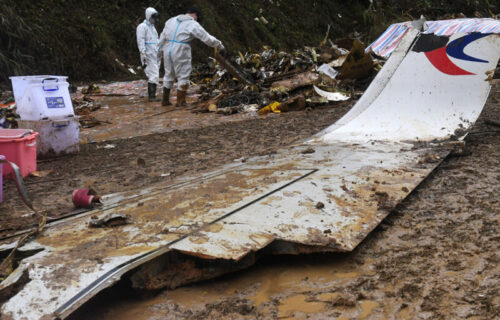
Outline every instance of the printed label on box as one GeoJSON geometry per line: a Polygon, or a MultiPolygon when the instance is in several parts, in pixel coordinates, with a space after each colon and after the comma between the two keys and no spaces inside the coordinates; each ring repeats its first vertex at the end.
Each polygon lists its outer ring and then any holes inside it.
{"type": "Polygon", "coordinates": [[[47,106],[49,109],[56,108],[65,108],[64,100],[63,97],[46,97],[46,100],[47,106]]]}

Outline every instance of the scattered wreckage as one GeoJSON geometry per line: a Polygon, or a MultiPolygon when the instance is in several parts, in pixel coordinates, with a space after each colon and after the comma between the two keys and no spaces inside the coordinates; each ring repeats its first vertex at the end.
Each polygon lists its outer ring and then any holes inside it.
{"type": "MultiPolygon", "coordinates": [[[[334,44],[328,46],[324,44],[317,48],[308,47],[288,53],[265,47],[261,53],[246,53],[227,59],[216,51],[210,63],[198,65],[193,74],[193,81],[198,84],[192,87],[195,103],[194,112],[215,112],[220,114],[229,115],[242,112],[256,115],[271,112],[284,112],[312,108],[319,105],[350,99],[355,87],[367,83],[367,81],[358,82],[348,81],[344,83],[341,79],[368,79],[375,76],[374,65],[381,66],[381,59],[374,62],[370,54],[365,52],[364,46],[357,40],[346,39],[338,41],[341,45],[352,49],[351,51],[334,44]],[[296,101],[302,102],[290,107],[296,101]]],[[[99,85],[93,83],[84,87],[70,87],[73,106],[82,128],[91,128],[107,122],[98,119],[92,114],[103,106],[101,97],[130,97],[143,94],[146,85],[145,81],[132,81],[128,82],[116,82],[99,85]]],[[[17,126],[16,106],[10,97],[0,98],[5,104],[0,105],[0,126],[13,128],[17,126]]]]}
{"type": "Polygon", "coordinates": [[[372,70],[375,64],[370,54],[365,52],[364,46],[357,40],[339,40],[344,46],[352,49],[349,51],[334,44],[332,46],[323,44],[318,48],[307,47],[288,53],[267,47],[260,53],[240,53],[230,61],[216,52],[214,61],[195,72],[194,80],[200,84],[201,95],[199,101],[201,111],[215,112],[228,115],[240,112],[253,112],[261,115],[271,112],[277,113],[291,111],[301,110],[336,101],[344,101],[350,99],[354,83],[348,82],[344,83],[339,79],[363,79],[375,74],[372,70]],[[337,67],[340,71],[335,70],[333,66],[337,67]]]}
{"type": "MultiPolygon", "coordinates": [[[[0,295],[5,301],[0,310],[2,319],[64,318],[105,288],[111,286],[126,274],[135,288],[172,288],[188,283],[210,278],[249,266],[262,254],[294,254],[316,252],[351,252],[412,190],[418,186],[461,141],[480,114],[490,90],[489,73],[496,68],[500,55],[500,37],[498,33],[455,33],[447,37],[422,33],[420,28],[409,27],[382,69],[356,105],[339,121],[308,140],[269,156],[248,159],[243,163],[234,163],[197,178],[183,180],[169,187],[125,193],[105,199],[103,207],[80,215],[47,224],[44,231],[35,238],[21,246],[18,251],[23,258],[13,273],[0,284],[0,295]],[[93,221],[100,221],[98,227],[88,227],[93,221]]],[[[7,251],[15,247],[22,235],[0,240],[0,250],[7,251]]]]}

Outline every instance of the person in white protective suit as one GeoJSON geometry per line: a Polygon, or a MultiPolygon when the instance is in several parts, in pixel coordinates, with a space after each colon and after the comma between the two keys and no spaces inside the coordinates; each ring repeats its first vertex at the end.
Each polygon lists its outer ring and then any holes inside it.
{"type": "Polygon", "coordinates": [[[159,49],[163,51],[165,73],[163,84],[163,95],[162,106],[170,105],[169,96],[170,98],[170,91],[176,78],[178,82],[177,95],[177,100],[176,107],[186,106],[186,93],[189,85],[189,81],[192,68],[191,48],[190,43],[193,39],[197,38],[208,46],[222,50],[224,49],[223,43],[211,35],[199,24],[200,18],[200,12],[195,8],[189,8],[186,14],[182,14],[169,19],[165,24],[165,26],[160,36],[159,45],[159,49]]]}
{"type": "Polygon", "coordinates": [[[140,54],[141,63],[146,75],[148,78],[148,97],[149,101],[159,101],[156,97],[156,89],[159,82],[159,69],[161,60],[159,51],[158,50],[158,34],[155,25],[159,18],[157,10],[150,7],[145,10],[145,20],[140,24],[138,26],[136,30],[137,39],[137,43],[140,54]]]}

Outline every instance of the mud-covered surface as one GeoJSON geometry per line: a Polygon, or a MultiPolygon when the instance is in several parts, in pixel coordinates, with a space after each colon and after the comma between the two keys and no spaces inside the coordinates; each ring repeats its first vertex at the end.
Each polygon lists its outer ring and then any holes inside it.
{"type": "MultiPolygon", "coordinates": [[[[219,114],[202,111],[206,104],[199,102],[200,92],[199,86],[191,86],[187,93],[187,101],[191,106],[187,109],[176,108],[172,105],[164,107],[160,102],[146,103],[147,88],[147,81],[136,81],[132,82],[118,82],[113,84],[129,86],[133,84],[133,89],[138,91],[130,96],[90,96],[93,101],[101,107],[97,110],[89,113],[91,125],[80,131],[80,142],[84,144],[106,141],[108,146],[115,145],[111,141],[149,135],[155,133],[164,133],[178,130],[182,130],[213,126],[225,123],[251,119],[255,119],[255,115],[250,113],[243,113],[235,114],[229,117],[219,114]],[[99,125],[93,126],[96,122],[99,125]]],[[[170,100],[172,104],[176,103],[176,90],[172,89],[170,100]]],[[[161,90],[158,90],[158,97],[161,97],[161,90]]],[[[83,119],[88,119],[84,114],[83,119]]]]}
{"type": "MultiPolygon", "coordinates": [[[[109,103],[109,108],[95,113],[100,120],[110,119],[113,123],[82,130],[81,136],[87,140],[114,139],[118,137],[137,136],[132,138],[106,141],[81,145],[79,154],[39,160],[37,169],[41,177],[30,176],[25,179],[27,190],[35,207],[50,218],[66,214],[74,209],[71,199],[72,190],[91,186],[99,195],[107,195],[119,192],[141,189],[147,187],[171,184],[176,178],[214,170],[226,163],[243,160],[248,157],[273,153],[279,148],[308,137],[334,122],[347,111],[354,102],[349,102],[317,108],[312,111],[304,111],[270,115],[257,117],[246,114],[227,116],[215,114],[196,114],[186,110],[177,110],[153,116],[164,111],[159,104],[146,104],[137,100],[135,107],[129,100],[119,97],[114,103],[109,103]],[[134,122],[134,115],[148,113],[149,118],[134,122]],[[162,133],[150,133],[157,130],[162,133]],[[115,112],[113,108],[121,110],[115,112]]],[[[31,225],[37,221],[38,217],[32,214],[21,202],[13,182],[9,180],[4,182],[4,202],[0,204],[0,212],[9,212],[0,216],[0,235],[10,234],[31,225]]]]}
{"type": "Polygon", "coordinates": [[[207,282],[186,287],[142,295],[129,289],[126,279],[115,288],[102,293],[71,317],[73,319],[86,319],[90,313],[94,319],[263,319],[274,318],[323,319],[327,318],[346,319],[494,319],[500,316],[499,228],[500,220],[500,128],[483,123],[485,119],[500,119],[500,87],[497,83],[482,115],[468,139],[468,155],[449,158],[427,179],[352,253],[297,256],[266,257],[248,270],[207,282]]]}

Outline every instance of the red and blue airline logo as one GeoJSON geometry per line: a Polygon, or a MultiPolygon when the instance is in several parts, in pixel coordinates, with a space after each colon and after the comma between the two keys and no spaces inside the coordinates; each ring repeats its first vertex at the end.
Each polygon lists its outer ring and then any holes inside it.
{"type": "Polygon", "coordinates": [[[475,75],[472,73],[459,67],[451,61],[450,57],[461,60],[482,63],[488,63],[488,61],[467,55],[464,51],[465,47],[474,41],[487,36],[491,34],[472,33],[449,42],[449,37],[438,36],[430,34],[422,34],[413,47],[413,51],[418,52],[423,52],[434,67],[440,71],[448,75],[452,75],[456,76],[461,75],[475,75]]]}

